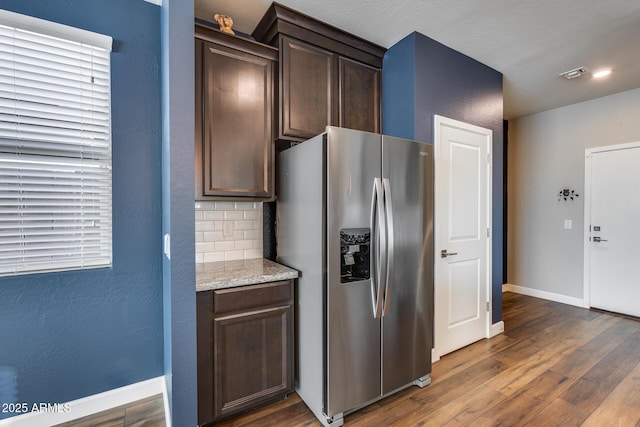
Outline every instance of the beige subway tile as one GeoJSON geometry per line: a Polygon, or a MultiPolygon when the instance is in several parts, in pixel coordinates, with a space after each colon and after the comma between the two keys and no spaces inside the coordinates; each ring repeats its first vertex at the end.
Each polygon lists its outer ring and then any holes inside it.
{"type": "Polygon", "coordinates": [[[254,210],[255,208],[255,203],[251,202],[236,202],[235,205],[235,209],[238,210],[254,210]]]}
{"type": "Polygon", "coordinates": [[[253,240],[262,239],[262,231],[260,230],[248,230],[244,231],[244,239],[247,240],[253,240]]]}
{"type": "Polygon", "coordinates": [[[235,250],[235,246],[233,241],[219,241],[221,242],[216,242],[214,243],[216,252],[231,251],[235,250]]]}
{"type": "Polygon", "coordinates": [[[204,212],[200,210],[196,210],[195,213],[195,221],[202,221],[204,218],[204,212]]]}
{"type": "Polygon", "coordinates": [[[253,221],[254,223],[253,228],[257,230],[262,230],[262,220],[257,220],[259,221],[253,221]]]}
{"type": "Polygon", "coordinates": [[[215,202],[215,209],[217,210],[221,210],[225,211],[230,210],[235,210],[235,204],[232,202],[215,202]]]}
{"type": "Polygon", "coordinates": [[[225,252],[210,252],[212,253],[208,253],[204,254],[204,262],[214,262],[223,261],[225,260],[224,253],[225,252]]]}
{"type": "Polygon", "coordinates": [[[219,231],[216,231],[212,232],[204,232],[204,241],[209,242],[223,241],[224,240],[223,233],[219,231]]]}
{"type": "Polygon", "coordinates": [[[249,250],[245,250],[244,253],[244,259],[262,258],[263,254],[262,250],[255,249],[251,249],[249,250]]]}
{"type": "Polygon", "coordinates": [[[198,263],[203,263],[204,261],[204,259],[203,254],[199,253],[196,253],[195,256],[195,262],[198,263]]]}
{"type": "Polygon", "coordinates": [[[242,220],[244,216],[242,211],[224,211],[224,219],[227,220],[242,220]]]}
{"type": "Polygon", "coordinates": [[[195,231],[198,232],[210,231],[214,231],[214,223],[210,221],[197,221],[195,224],[195,231]]]}
{"type": "Polygon", "coordinates": [[[237,240],[239,241],[235,241],[235,249],[238,250],[250,249],[254,249],[253,245],[253,241],[249,240],[237,240]]]}
{"type": "Polygon", "coordinates": [[[195,235],[195,242],[198,243],[203,242],[204,240],[204,233],[202,232],[196,232],[195,235]]]}
{"type": "Polygon", "coordinates": [[[231,236],[226,236],[225,235],[224,240],[229,241],[243,240],[244,234],[243,236],[243,231],[234,231],[231,236]]]}
{"type": "Polygon", "coordinates": [[[213,252],[215,249],[214,243],[210,242],[203,242],[199,243],[196,243],[196,253],[200,253],[213,252]]]}
{"type": "Polygon", "coordinates": [[[256,220],[261,219],[261,212],[257,210],[245,210],[244,213],[244,219],[247,220],[256,220]]]}
{"type": "Polygon", "coordinates": [[[195,209],[198,210],[212,210],[216,207],[215,206],[214,202],[201,201],[197,201],[196,203],[195,201],[195,209]]]}
{"type": "Polygon", "coordinates": [[[220,220],[224,219],[224,215],[223,211],[211,210],[207,211],[203,211],[204,216],[204,220],[220,220]]]}
{"type": "Polygon", "coordinates": [[[263,241],[261,240],[252,240],[254,249],[260,249],[262,252],[263,248],[263,241]]]}
{"type": "Polygon", "coordinates": [[[214,224],[214,230],[217,231],[223,231],[223,229],[224,221],[215,221],[214,224]]]}
{"type": "Polygon", "coordinates": [[[243,251],[239,250],[240,251],[227,251],[224,253],[225,259],[225,261],[238,260],[244,259],[244,255],[243,251]]]}
{"type": "Polygon", "coordinates": [[[234,228],[237,230],[249,230],[254,229],[254,221],[235,221],[234,224],[234,228]]]}

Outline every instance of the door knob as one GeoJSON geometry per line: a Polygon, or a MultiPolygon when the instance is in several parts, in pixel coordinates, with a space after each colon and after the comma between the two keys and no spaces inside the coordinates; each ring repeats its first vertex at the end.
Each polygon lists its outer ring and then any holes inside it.
{"type": "Polygon", "coordinates": [[[445,250],[441,250],[441,256],[442,258],[446,258],[448,256],[456,255],[459,253],[455,252],[448,252],[447,249],[443,249],[445,250]]]}
{"type": "Polygon", "coordinates": [[[609,240],[602,239],[602,238],[598,236],[594,236],[593,239],[594,242],[606,242],[609,240]]]}

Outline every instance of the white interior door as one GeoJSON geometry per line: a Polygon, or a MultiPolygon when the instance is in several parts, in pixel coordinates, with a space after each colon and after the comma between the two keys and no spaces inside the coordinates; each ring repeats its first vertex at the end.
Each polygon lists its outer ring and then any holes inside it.
{"type": "Polygon", "coordinates": [[[640,317],[640,143],[613,147],[587,151],[586,164],[587,177],[585,211],[590,211],[590,219],[586,222],[585,278],[590,281],[590,305],[593,307],[640,317]]]}
{"type": "Polygon", "coordinates": [[[435,115],[435,236],[434,361],[443,355],[486,337],[488,330],[490,299],[489,287],[491,274],[490,254],[491,242],[490,235],[491,213],[490,192],[492,131],[435,115]]]}

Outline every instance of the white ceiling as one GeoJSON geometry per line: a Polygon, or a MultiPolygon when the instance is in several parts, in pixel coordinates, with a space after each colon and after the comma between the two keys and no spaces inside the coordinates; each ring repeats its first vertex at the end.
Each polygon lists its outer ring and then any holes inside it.
{"type": "MultiPolygon", "coordinates": [[[[634,0],[364,0],[355,1],[334,0],[278,0],[282,4],[387,48],[415,30],[500,71],[504,76],[504,113],[506,120],[615,93],[640,87],[640,1],[634,0]],[[605,67],[614,69],[607,79],[597,80],[589,76],[568,80],[558,77],[559,73],[582,66],[592,72],[605,67]]],[[[235,30],[251,34],[272,0],[195,0],[195,17],[213,21],[214,12],[232,16],[235,30]]]]}

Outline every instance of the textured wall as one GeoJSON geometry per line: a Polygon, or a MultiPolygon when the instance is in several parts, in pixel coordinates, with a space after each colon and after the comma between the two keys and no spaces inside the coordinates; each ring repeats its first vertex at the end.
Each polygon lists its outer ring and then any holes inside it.
{"type": "Polygon", "coordinates": [[[492,319],[494,323],[501,320],[503,245],[503,117],[502,74],[491,68],[471,58],[445,46],[421,34],[414,32],[390,48],[385,55],[383,66],[383,133],[433,143],[433,116],[436,114],[493,130],[493,173],[492,202],[493,216],[492,291],[493,308],[492,319]]]}
{"type": "Polygon", "coordinates": [[[576,303],[583,298],[583,281],[584,179],[585,149],[595,147],[640,141],[640,88],[524,117],[510,122],[509,128],[508,215],[508,283],[575,299],[576,303]],[[581,197],[572,202],[558,202],[556,196],[562,188],[573,188],[581,197]],[[563,227],[565,219],[572,219],[572,229],[566,231],[563,227]]]}
{"type": "Polygon", "coordinates": [[[36,0],[22,1],[0,0],[0,8],[113,36],[112,69],[113,210],[113,268],[29,275],[0,278],[0,366],[13,367],[17,375],[17,397],[20,402],[65,402],[150,378],[163,374],[163,355],[161,241],[161,162],[160,7],[142,1],[120,0],[68,0],[64,1],[36,0]]]}
{"type": "Polygon", "coordinates": [[[172,425],[189,427],[197,425],[197,395],[196,338],[194,238],[194,109],[195,105],[194,82],[194,23],[193,2],[181,0],[163,0],[161,8],[162,46],[162,115],[163,121],[162,152],[162,232],[171,235],[171,259],[163,256],[164,340],[164,368],[172,425]]]}

